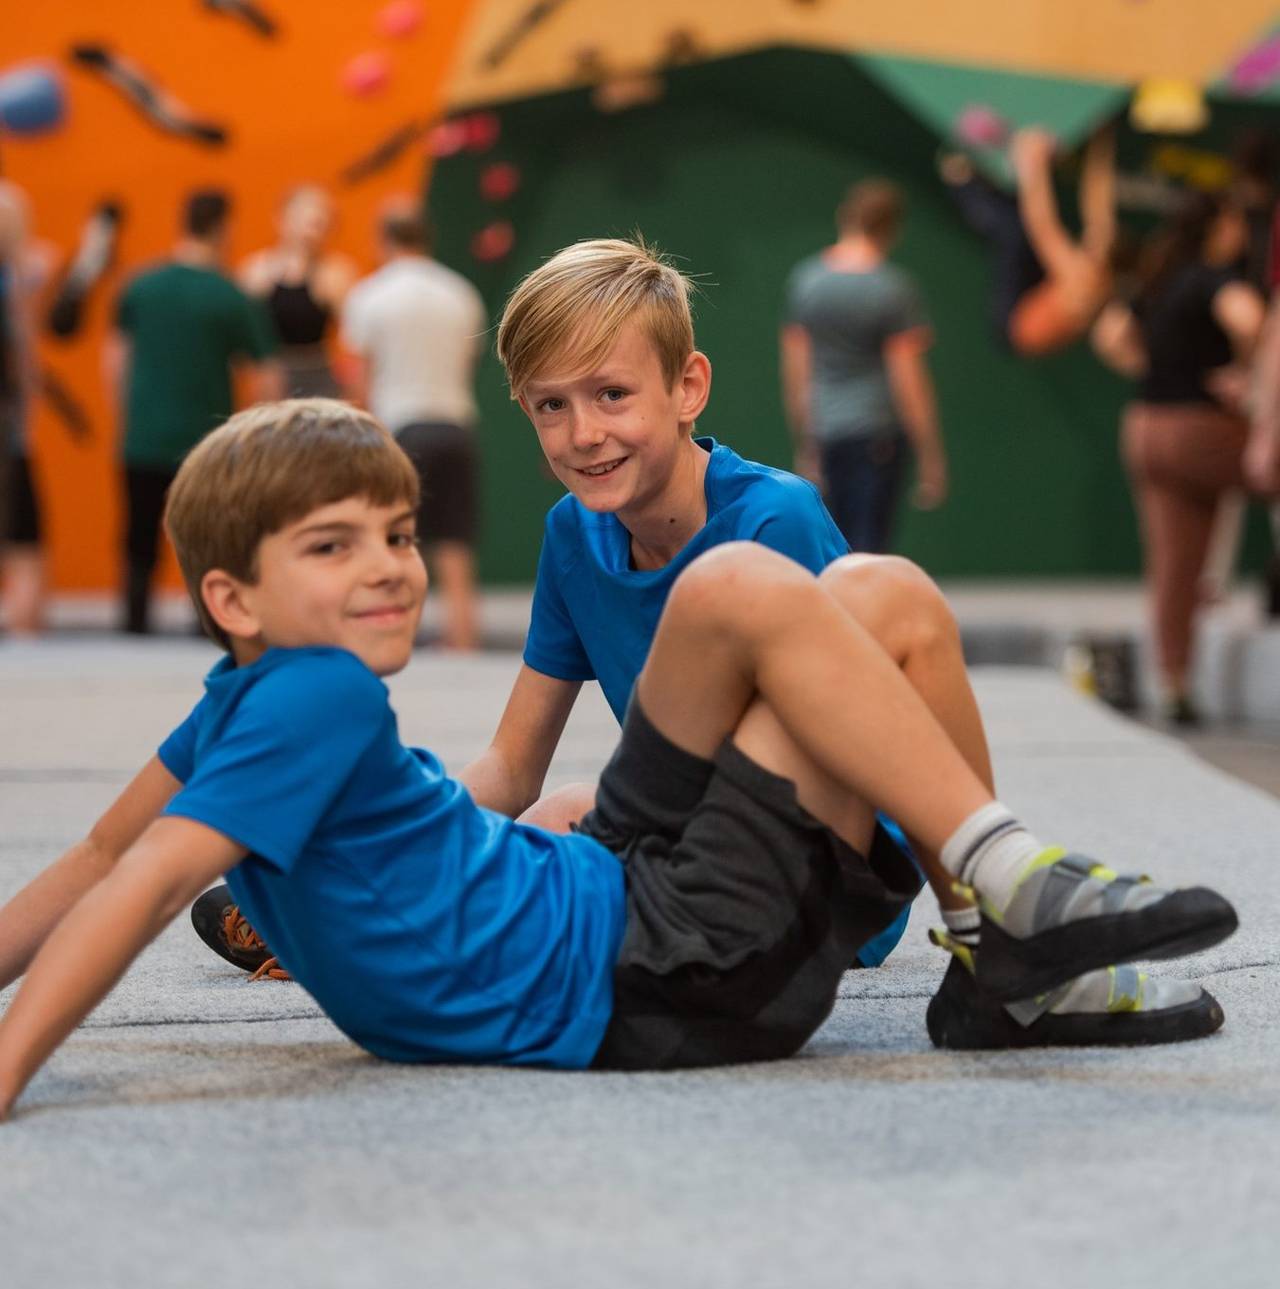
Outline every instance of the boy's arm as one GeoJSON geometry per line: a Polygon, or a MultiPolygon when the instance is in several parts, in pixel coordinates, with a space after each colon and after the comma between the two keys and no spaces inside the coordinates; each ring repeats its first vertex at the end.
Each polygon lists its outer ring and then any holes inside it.
{"type": "Polygon", "coordinates": [[[815,483],[819,482],[817,456],[810,423],[812,367],[812,346],[808,331],[797,322],[784,325],[780,333],[780,370],[784,413],[793,439],[795,473],[815,483]]]}
{"type": "Polygon", "coordinates": [[[152,757],[85,837],[26,886],[0,910],[0,989],[21,975],[52,930],[81,896],[109,872],[120,857],[156,818],[181,785],[157,757],[152,757]]]}
{"type": "Polygon", "coordinates": [[[894,405],[915,451],[917,471],[916,505],[922,509],[934,509],[945,501],[948,486],[946,458],[938,419],[934,388],[925,357],[930,338],[927,327],[917,326],[890,336],[884,346],[884,359],[894,405]]]}
{"type": "Polygon", "coordinates": [[[514,818],[522,813],[539,798],[550,762],[581,687],[581,682],[556,679],[522,665],[490,747],[458,775],[477,804],[514,818]]]}
{"type": "Polygon", "coordinates": [[[45,1060],[112,987],[142,949],[213,880],[243,859],[245,849],[220,833],[186,818],[166,817],[154,821],[100,882],[87,892],[64,917],[39,951],[25,980],[0,1023],[0,1118],[6,1117],[14,1101],[45,1060]]]}

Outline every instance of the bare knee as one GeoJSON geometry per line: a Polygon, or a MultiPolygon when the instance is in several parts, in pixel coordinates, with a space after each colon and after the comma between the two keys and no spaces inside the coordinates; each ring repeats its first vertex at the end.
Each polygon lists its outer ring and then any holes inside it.
{"type": "Polygon", "coordinates": [[[916,564],[900,556],[853,554],[833,562],[821,575],[821,584],[898,661],[919,653],[959,647],[959,632],[951,609],[936,583],[916,564]]]}
{"type": "Polygon", "coordinates": [[[744,541],[721,544],[696,558],[675,580],[665,612],[676,617],[693,616],[704,629],[758,627],[781,614],[797,610],[805,598],[818,594],[818,582],[803,566],[756,542],[744,541]]]}

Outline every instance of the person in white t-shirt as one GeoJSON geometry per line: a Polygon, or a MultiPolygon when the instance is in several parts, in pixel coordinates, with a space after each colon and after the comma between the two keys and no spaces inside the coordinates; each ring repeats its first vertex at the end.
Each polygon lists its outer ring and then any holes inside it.
{"type": "Polygon", "coordinates": [[[383,207],[377,227],[383,266],[354,286],[345,299],[342,315],[343,343],[348,352],[353,396],[389,428],[417,468],[422,486],[417,530],[445,604],[445,647],[475,649],[478,637],[473,553],[477,523],[477,457],[474,440],[476,409],[473,391],[474,369],[486,338],[487,314],[479,292],[465,278],[429,257],[429,229],[419,204],[409,197],[397,197],[383,207]]]}

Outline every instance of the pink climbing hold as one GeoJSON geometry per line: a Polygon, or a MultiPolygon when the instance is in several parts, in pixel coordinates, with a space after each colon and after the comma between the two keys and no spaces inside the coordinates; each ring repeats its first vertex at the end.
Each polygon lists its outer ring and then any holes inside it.
{"type": "Polygon", "coordinates": [[[1011,132],[1009,123],[990,106],[968,105],[958,115],[953,128],[953,132],[958,141],[973,147],[1002,147],[1007,143],[1011,132]]]}
{"type": "Polygon", "coordinates": [[[381,9],[377,16],[377,26],[382,35],[392,38],[405,38],[415,33],[423,22],[423,7],[419,0],[393,0],[381,9]]]}
{"type": "Polygon", "coordinates": [[[1280,34],[1265,40],[1249,49],[1233,66],[1228,76],[1230,87],[1234,92],[1247,95],[1256,94],[1270,87],[1280,76],[1280,34]]]}
{"type": "Polygon", "coordinates": [[[520,170],[513,164],[506,162],[497,162],[487,166],[481,173],[479,180],[480,192],[485,199],[494,202],[500,202],[508,199],[518,190],[521,180],[520,170]]]}
{"type": "Polygon", "coordinates": [[[343,68],[340,79],[343,89],[357,97],[369,97],[381,92],[389,82],[391,70],[390,58],[382,51],[369,51],[352,58],[343,68]]]}
{"type": "Polygon", "coordinates": [[[491,263],[500,260],[509,254],[514,244],[514,229],[510,222],[505,220],[493,222],[477,232],[471,240],[471,250],[475,259],[482,263],[491,263]]]}
{"type": "Polygon", "coordinates": [[[443,158],[455,155],[463,149],[467,141],[467,130],[464,121],[455,119],[443,121],[432,128],[427,137],[427,150],[432,157],[443,158]]]}
{"type": "Polygon", "coordinates": [[[488,112],[473,113],[462,120],[466,130],[466,147],[469,152],[486,152],[497,143],[501,133],[501,121],[496,113],[488,112]]]}

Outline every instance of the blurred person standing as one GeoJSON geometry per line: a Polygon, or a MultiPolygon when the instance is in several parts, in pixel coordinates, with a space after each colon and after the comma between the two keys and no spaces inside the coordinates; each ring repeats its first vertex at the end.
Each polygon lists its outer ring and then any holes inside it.
{"type": "Polygon", "coordinates": [[[1139,268],[1140,286],[1134,303],[1114,302],[1104,309],[1093,330],[1094,349],[1112,368],[1139,381],[1136,399],[1124,411],[1121,443],[1139,515],[1165,714],[1175,724],[1195,724],[1199,718],[1189,689],[1195,616],[1203,600],[1201,584],[1215,519],[1225,497],[1262,480],[1265,444],[1242,414],[1237,400],[1264,321],[1264,298],[1243,276],[1243,259],[1250,239],[1246,211],[1232,195],[1191,194],[1145,248],[1139,268]],[[1258,462],[1247,479],[1245,463],[1258,462]]]}
{"type": "Polygon", "coordinates": [[[225,192],[210,189],[193,192],[184,205],[181,234],[168,260],[133,277],[116,304],[115,326],[104,352],[107,379],[123,418],[123,456],[126,518],[125,541],[124,631],[138,635],[150,631],[150,587],[158,552],[160,527],[166,492],[183,457],[206,433],[226,419],[233,410],[232,371],[243,364],[249,368],[250,401],[273,399],[282,393],[281,371],[274,358],[276,342],[264,309],[236,286],[223,270],[230,202],[225,192]]]}
{"type": "Polygon", "coordinates": [[[780,337],[784,409],[794,438],[796,471],[819,484],[837,525],[855,552],[883,553],[889,549],[893,522],[909,452],[914,451],[917,471],[916,505],[927,510],[942,505],[947,493],[947,468],[932,382],[925,355],[933,337],[913,279],[887,259],[901,228],[906,206],[900,188],[884,179],[870,179],[852,186],[837,211],[838,242],[801,262],[789,276],[785,322],[780,337]]]}
{"type": "Polygon", "coordinates": [[[417,468],[422,488],[417,532],[445,602],[445,647],[461,650],[475,649],[478,639],[473,548],[477,529],[477,458],[473,427],[477,416],[472,383],[486,332],[487,314],[480,293],[464,277],[430,258],[430,231],[419,203],[408,197],[396,197],[383,206],[377,231],[382,267],[350,289],[342,314],[343,344],[350,353],[354,398],[369,408],[392,433],[417,468]]]}
{"type": "Polygon", "coordinates": [[[34,342],[33,297],[38,284],[29,245],[29,206],[24,192],[11,182],[0,180],[0,589],[3,593],[6,628],[16,634],[33,634],[42,630],[45,593],[44,559],[41,548],[40,512],[33,481],[27,436],[31,406],[39,381],[34,342]]]}
{"type": "Polygon", "coordinates": [[[290,190],[280,205],[277,243],[250,256],[239,269],[238,278],[243,289],[264,303],[279,341],[285,393],[288,397],[341,397],[341,391],[324,346],[346,294],[356,277],[355,266],[346,257],[326,250],[325,244],[334,223],[333,202],[326,190],[316,184],[304,184],[290,190]]]}

